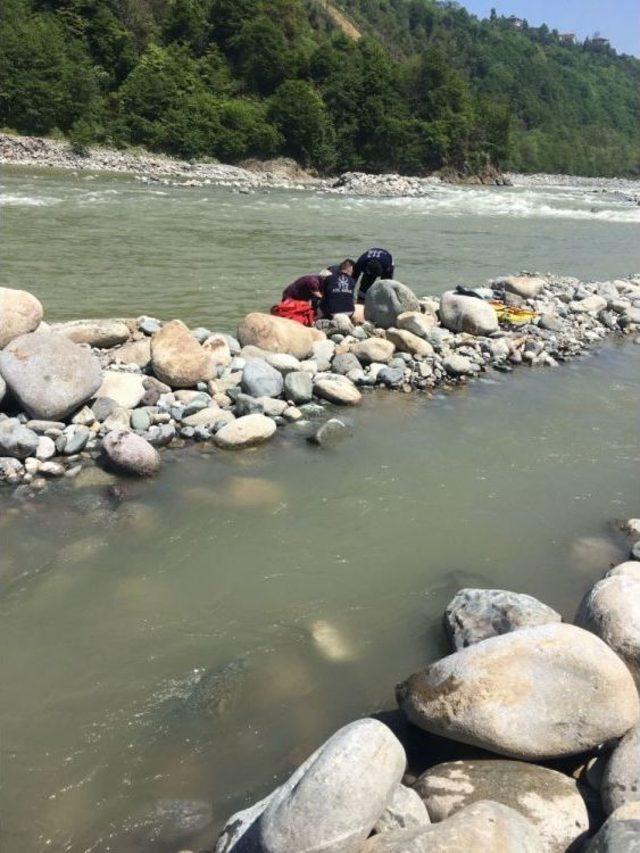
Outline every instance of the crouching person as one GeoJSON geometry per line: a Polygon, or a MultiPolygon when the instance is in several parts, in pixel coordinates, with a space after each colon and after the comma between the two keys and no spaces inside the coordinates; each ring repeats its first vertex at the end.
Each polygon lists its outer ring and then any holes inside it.
{"type": "Polygon", "coordinates": [[[338,270],[323,279],[323,294],[319,305],[320,317],[331,319],[339,315],[346,315],[353,323],[362,323],[364,319],[364,310],[362,305],[356,305],[355,298],[356,282],[351,274],[353,267],[349,261],[345,261],[340,265],[338,270]]]}

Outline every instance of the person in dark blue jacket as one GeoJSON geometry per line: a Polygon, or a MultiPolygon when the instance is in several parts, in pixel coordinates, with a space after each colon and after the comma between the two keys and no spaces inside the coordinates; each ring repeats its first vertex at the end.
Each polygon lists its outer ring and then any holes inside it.
{"type": "Polygon", "coordinates": [[[393,278],[394,274],[394,267],[392,255],[386,249],[380,248],[371,248],[361,255],[356,263],[353,274],[356,282],[359,280],[358,302],[363,302],[367,291],[378,278],[388,280],[393,278]]]}
{"type": "Polygon", "coordinates": [[[319,306],[322,318],[330,319],[339,314],[344,314],[356,322],[361,322],[360,311],[356,311],[355,297],[356,283],[350,272],[352,266],[346,261],[340,265],[340,269],[323,279],[323,294],[319,306]]]}

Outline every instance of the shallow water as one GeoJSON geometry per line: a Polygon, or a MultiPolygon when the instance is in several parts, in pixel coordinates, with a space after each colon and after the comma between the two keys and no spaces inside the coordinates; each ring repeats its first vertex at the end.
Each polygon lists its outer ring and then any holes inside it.
{"type": "MultiPolygon", "coordinates": [[[[355,435],[333,453],[311,449],[290,426],[268,447],[237,455],[197,448],[166,454],[162,476],[153,483],[133,485],[130,499],[118,504],[89,473],[24,508],[0,493],[1,771],[0,835],[3,851],[172,851],[211,843],[214,829],[233,809],[261,795],[343,722],[392,705],[394,683],[445,649],[440,623],[443,606],[461,585],[498,586],[535,594],[571,618],[586,587],[624,552],[611,522],[638,514],[640,347],[610,342],[595,355],[552,370],[520,370],[510,377],[491,373],[465,390],[435,396],[370,393],[360,409],[348,413],[355,435]],[[186,698],[202,670],[217,670],[214,701],[191,710],[186,698]]],[[[403,278],[423,292],[529,266],[603,279],[640,269],[635,224],[613,219],[569,217],[565,211],[584,212],[590,197],[510,192],[524,206],[556,206],[564,214],[499,215],[499,191],[446,189],[451,212],[431,212],[425,202],[391,203],[285,194],[238,196],[214,190],[165,189],[165,196],[123,179],[87,181],[12,171],[1,176],[7,193],[47,204],[6,204],[2,214],[3,282],[36,291],[54,317],[147,312],[230,329],[243,311],[269,303],[287,277],[381,239],[396,249],[403,278]],[[94,190],[99,201],[79,197],[94,190]]],[[[610,200],[610,216],[629,210],[610,200]]]]}

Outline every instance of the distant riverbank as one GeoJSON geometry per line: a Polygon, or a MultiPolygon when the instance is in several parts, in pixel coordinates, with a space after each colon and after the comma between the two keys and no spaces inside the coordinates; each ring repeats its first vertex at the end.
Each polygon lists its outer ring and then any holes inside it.
{"type": "MultiPolygon", "coordinates": [[[[0,164],[72,171],[126,174],[145,182],[198,187],[212,185],[227,187],[240,192],[275,189],[311,190],[336,194],[375,197],[419,197],[429,195],[435,186],[457,181],[445,180],[437,176],[417,177],[389,174],[376,175],[357,172],[349,172],[331,178],[320,178],[302,169],[295,161],[285,158],[266,161],[249,160],[241,166],[203,162],[194,163],[142,150],[121,150],[94,147],[86,153],[76,153],[66,141],[45,138],[0,134],[0,164]]],[[[640,181],[615,178],[593,178],[564,175],[522,175],[513,173],[481,179],[475,176],[460,180],[461,183],[524,186],[578,186],[621,196],[634,203],[640,204],[640,181]]]]}

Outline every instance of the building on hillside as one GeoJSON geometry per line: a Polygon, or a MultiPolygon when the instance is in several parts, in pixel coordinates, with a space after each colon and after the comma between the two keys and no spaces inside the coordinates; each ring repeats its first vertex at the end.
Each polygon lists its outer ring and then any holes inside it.
{"type": "Polygon", "coordinates": [[[606,50],[610,48],[610,41],[606,38],[600,36],[596,34],[587,42],[587,46],[594,50],[606,50]]]}
{"type": "Polygon", "coordinates": [[[559,33],[559,39],[562,44],[570,45],[575,44],[576,40],[576,35],[573,33],[559,33]]]}
{"type": "Polygon", "coordinates": [[[512,15],[506,19],[512,28],[519,30],[523,29],[525,23],[524,20],[512,15]]]}

